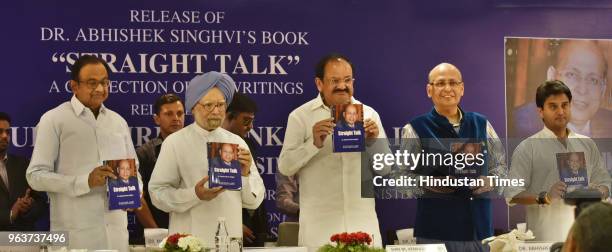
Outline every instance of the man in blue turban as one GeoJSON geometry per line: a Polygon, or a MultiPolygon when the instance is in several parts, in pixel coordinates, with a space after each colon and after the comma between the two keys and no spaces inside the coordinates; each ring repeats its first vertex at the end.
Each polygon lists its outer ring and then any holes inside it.
{"type": "Polygon", "coordinates": [[[265,188],[246,143],[242,138],[220,127],[225,117],[226,108],[236,90],[235,84],[231,77],[226,74],[215,72],[209,72],[192,78],[186,92],[186,110],[194,116],[195,122],[167,137],[163,144],[149,183],[149,191],[153,204],[158,208],[169,213],[169,233],[189,233],[194,235],[209,244],[214,244],[217,217],[225,217],[228,231],[230,237],[242,237],[242,208],[254,209],[258,207],[263,200],[265,188]],[[232,143],[240,145],[238,154],[241,167],[242,190],[237,191],[226,191],[220,187],[210,188],[208,182],[208,163],[206,146],[208,142],[232,143]]]}

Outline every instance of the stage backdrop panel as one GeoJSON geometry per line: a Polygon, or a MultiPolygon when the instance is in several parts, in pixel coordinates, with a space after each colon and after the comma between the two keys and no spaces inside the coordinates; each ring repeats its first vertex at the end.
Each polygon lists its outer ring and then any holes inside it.
{"type": "MultiPolygon", "coordinates": [[[[527,6],[521,1],[435,1],[420,2],[393,0],[372,2],[348,0],[326,1],[182,1],[170,3],[166,1],[101,1],[5,1],[0,13],[3,34],[1,70],[3,79],[0,108],[13,116],[12,152],[29,156],[34,142],[34,128],[44,112],[69,99],[72,95],[68,87],[69,67],[80,54],[95,54],[109,61],[112,69],[110,95],[105,105],[121,114],[129,122],[134,143],[138,146],[159,134],[152,121],[152,104],[157,97],[167,92],[174,92],[183,96],[189,80],[198,74],[213,70],[226,72],[236,80],[240,92],[247,93],[256,100],[260,108],[251,136],[258,144],[258,166],[267,187],[266,204],[272,235],[276,235],[278,223],[286,217],[275,209],[274,174],[277,170],[277,159],[282,145],[287,117],[290,111],[317,95],[314,79],[314,65],[319,58],[330,52],[339,52],[348,56],[355,64],[355,97],[378,111],[388,136],[399,137],[401,128],[412,118],[430,110],[432,105],[425,91],[428,71],[440,62],[450,62],[461,68],[466,90],[462,105],[464,109],[485,114],[501,136],[505,136],[504,41],[505,36],[537,37],[608,38],[612,36],[609,26],[612,16],[609,6],[591,5],[547,8],[527,6]]],[[[409,227],[414,223],[414,200],[377,200],[377,209],[382,232],[409,227]]],[[[507,229],[507,208],[501,200],[495,206],[495,228],[507,229]]]]}

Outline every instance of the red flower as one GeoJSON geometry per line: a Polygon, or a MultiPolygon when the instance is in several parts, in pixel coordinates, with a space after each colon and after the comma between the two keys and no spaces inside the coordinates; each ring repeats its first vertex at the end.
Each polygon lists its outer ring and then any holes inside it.
{"type": "Polygon", "coordinates": [[[339,234],[335,234],[331,236],[330,241],[333,242],[338,242],[339,240],[340,235],[339,234]]]}
{"type": "Polygon", "coordinates": [[[361,245],[366,244],[370,245],[372,241],[372,239],[370,235],[366,233],[362,232],[348,233],[344,232],[339,234],[335,234],[330,237],[330,241],[350,245],[361,245]]]}
{"type": "Polygon", "coordinates": [[[341,233],[339,238],[342,243],[348,243],[349,241],[349,236],[346,232],[342,232],[344,233],[341,233]]]}
{"type": "Polygon", "coordinates": [[[360,235],[357,233],[352,233],[351,236],[351,244],[356,244],[360,243],[360,235]]]}
{"type": "Polygon", "coordinates": [[[188,236],[189,235],[185,234],[175,233],[167,238],[166,243],[170,245],[177,245],[180,238],[188,236]]]}

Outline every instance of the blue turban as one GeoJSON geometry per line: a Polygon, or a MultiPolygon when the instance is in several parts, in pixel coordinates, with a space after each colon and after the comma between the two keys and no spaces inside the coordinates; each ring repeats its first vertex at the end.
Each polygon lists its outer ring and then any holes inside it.
{"type": "Polygon", "coordinates": [[[199,75],[193,78],[189,83],[188,87],[186,91],[186,107],[187,113],[191,114],[191,111],[200,99],[208,93],[208,91],[214,87],[218,87],[224,95],[226,103],[229,104],[231,103],[233,96],[237,89],[234,81],[229,75],[221,73],[215,71],[211,71],[206,73],[199,75]]]}

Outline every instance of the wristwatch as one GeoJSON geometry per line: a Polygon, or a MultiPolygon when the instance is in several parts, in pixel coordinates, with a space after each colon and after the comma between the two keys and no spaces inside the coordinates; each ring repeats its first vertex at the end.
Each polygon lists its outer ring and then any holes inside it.
{"type": "Polygon", "coordinates": [[[536,198],[537,204],[542,205],[548,204],[550,203],[547,196],[548,196],[546,191],[542,191],[544,192],[540,192],[537,199],[536,198]]]}

